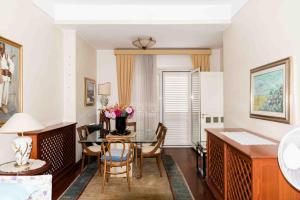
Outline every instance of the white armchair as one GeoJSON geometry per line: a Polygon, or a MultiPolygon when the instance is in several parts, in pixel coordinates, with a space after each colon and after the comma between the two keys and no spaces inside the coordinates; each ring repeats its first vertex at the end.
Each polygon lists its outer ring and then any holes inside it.
{"type": "Polygon", "coordinates": [[[0,176],[0,188],[1,200],[36,200],[51,200],[52,194],[52,175],[40,175],[36,176],[0,176]]]}

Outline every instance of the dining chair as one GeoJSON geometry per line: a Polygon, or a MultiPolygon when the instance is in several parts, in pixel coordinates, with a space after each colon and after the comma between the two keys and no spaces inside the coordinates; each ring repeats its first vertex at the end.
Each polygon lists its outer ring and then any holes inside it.
{"type": "Polygon", "coordinates": [[[158,135],[158,139],[154,146],[148,146],[142,147],[141,151],[140,160],[140,177],[142,177],[143,166],[144,162],[144,158],[155,158],[160,173],[160,177],[162,177],[162,172],[161,167],[160,165],[162,160],[161,159],[162,152],[166,134],[167,130],[167,128],[163,125],[161,125],[158,135]]]}
{"type": "Polygon", "coordinates": [[[99,124],[103,125],[102,126],[102,129],[109,131],[111,131],[110,119],[105,116],[104,110],[101,110],[100,113],[99,120],[99,124]]]}
{"type": "Polygon", "coordinates": [[[127,127],[132,127],[134,132],[138,131],[137,130],[137,126],[136,122],[128,122],[126,123],[127,127]]]}
{"type": "Polygon", "coordinates": [[[129,139],[127,139],[120,137],[113,137],[115,138],[111,138],[107,139],[107,142],[101,144],[103,153],[101,160],[104,164],[103,170],[102,193],[104,192],[105,183],[107,182],[108,184],[109,176],[111,175],[126,174],[128,186],[128,190],[130,191],[130,179],[131,163],[133,162],[134,154],[134,146],[132,142],[131,143],[129,139]],[[120,167],[122,171],[112,172],[111,169],[116,167],[120,167]],[[123,170],[123,167],[125,167],[125,170],[123,170]],[[111,146],[113,145],[111,144],[117,144],[115,145],[111,146]]]}
{"type": "MultiPolygon", "coordinates": [[[[100,176],[101,174],[101,164],[100,160],[101,156],[101,146],[99,145],[94,144],[89,146],[88,145],[87,143],[81,142],[82,150],[82,155],[81,172],[83,171],[86,155],[89,159],[89,157],[96,156],[97,158],[99,173],[100,176]]],[[[77,128],[78,135],[80,140],[86,140],[87,138],[89,133],[86,125],[82,126],[77,128]]],[[[88,158],[88,162],[89,164],[89,160],[88,158]]]]}

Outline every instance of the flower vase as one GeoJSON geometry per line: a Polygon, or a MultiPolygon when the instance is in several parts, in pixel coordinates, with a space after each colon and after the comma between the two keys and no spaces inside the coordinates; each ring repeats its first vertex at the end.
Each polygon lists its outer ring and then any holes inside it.
{"type": "Polygon", "coordinates": [[[126,121],[127,117],[116,117],[116,129],[118,134],[126,134],[126,121]]]}

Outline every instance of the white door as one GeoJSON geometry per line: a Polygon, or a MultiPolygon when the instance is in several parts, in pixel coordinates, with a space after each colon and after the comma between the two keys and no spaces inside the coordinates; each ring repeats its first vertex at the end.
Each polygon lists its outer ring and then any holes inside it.
{"type": "Polygon", "coordinates": [[[179,71],[174,71],[168,72],[164,71],[162,74],[162,120],[168,129],[166,136],[165,143],[166,146],[187,146],[191,145],[190,140],[190,115],[189,111],[190,103],[190,91],[189,93],[190,85],[190,72],[186,71],[183,72],[179,71]]]}
{"type": "Polygon", "coordinates": [[[200,75],[200,117],[201,141],[206,141],[206,134],[204,130],[207,128],[221,128],[224,126],[223,103],[223,72],[201,72],[200,75]]]}

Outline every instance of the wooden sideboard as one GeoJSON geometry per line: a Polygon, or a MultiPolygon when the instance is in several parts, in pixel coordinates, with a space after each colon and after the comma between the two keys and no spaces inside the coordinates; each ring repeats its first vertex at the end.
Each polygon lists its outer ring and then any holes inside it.
{"type": "Polygon", "coordinates": [[[50,168],[44,174],[53,174],[53,183],[56,182],[75,166],[75,157],[76,123],[60,123],[46,128],[40,131],[36,132],[32,132],[24,133],[24,135],[32,137],[32,147],[31,158],[44,160],[50,163],[50,168]]]}
{"type": "Polygon", "coordinates": [[[285,179],[280,171],[277,156],[278,142],[268,138],[266,138],[277,144],[275,145],[242,145],[230,139],[220,132],[227,132],[246,131],[265,138],[264,136],[242,129],[207,129],[207,175],[206,180],[209,187],[216,199],[235,200],[296,200],[300,199],[300,192],[293,188],[285,179]]]}

